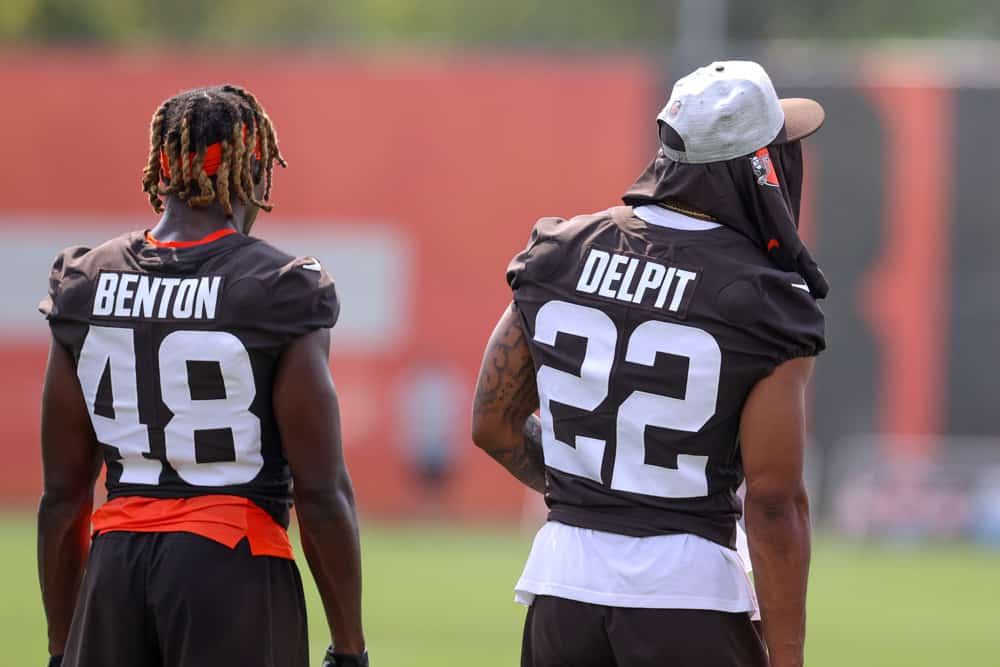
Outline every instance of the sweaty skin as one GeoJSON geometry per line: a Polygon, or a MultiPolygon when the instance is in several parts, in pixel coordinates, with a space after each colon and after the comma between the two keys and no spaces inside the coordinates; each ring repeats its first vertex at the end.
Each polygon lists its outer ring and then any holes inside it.
{"type": "Polygon", "coordinates": [[[533,414],[539,406],[534,366],[515,305],[511,304],[501,317],[487,345],[478,379],[473,405],[472,436],[475,443],[525,485],[541,493],[545,493],[545,471],[541,440],[541,425],[538,417],[533,414]]]}
{"type": "Polygon", "coordinates": [[[805,392],[815,362],[812,357],[788,360],[753,388],[742,412],[740,438],[747,489],[745,513],[750,552],[761,611],[765,642],[768,648],[771,667],[801,667],[804,658],[806,595],[810,553],[810,531],[809,504],[803,477],[803,466],[806,441],[805,420],[805,392]]]}

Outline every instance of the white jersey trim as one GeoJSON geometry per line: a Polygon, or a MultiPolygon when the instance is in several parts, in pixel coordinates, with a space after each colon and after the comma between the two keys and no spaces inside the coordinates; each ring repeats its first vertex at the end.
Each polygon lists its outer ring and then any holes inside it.
{"type": "Polygon", "coordinates": [[[633,208],[634,215],[648,224],[685,231],[707,231],[719,228],[720,224],[698,219],[658,206],[647,205],[633,208]]]}

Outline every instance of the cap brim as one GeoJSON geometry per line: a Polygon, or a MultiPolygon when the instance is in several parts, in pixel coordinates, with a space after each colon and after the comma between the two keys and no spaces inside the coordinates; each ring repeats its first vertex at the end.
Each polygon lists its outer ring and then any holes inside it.
{"type": "Polygon", "coordinates": [[[802,140],[816,132],[824,123],[826,114],[824,109],[817,101],[806,98],[788,98],[779,100],[785,115],[785,124],[777,139],[774,143],[785,143],[802,140]]]}

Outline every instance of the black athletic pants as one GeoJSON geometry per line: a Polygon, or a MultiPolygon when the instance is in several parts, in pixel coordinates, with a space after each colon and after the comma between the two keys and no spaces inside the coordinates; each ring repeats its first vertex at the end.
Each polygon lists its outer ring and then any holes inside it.
{"type": "Polygon", "coordinates": [[[624,608],[593,605],[550,596],[537,596],[529,609],[526,620],[522,648],[521,667],[767,667],[768,663],[763,642],[748,615],[705,610],[624,608]]]}
{"type": "Polygon", "coordinates": [[[234,549],[189,533],[141,533],[115,532],[98,536],[93,543],[83,584],[72,622],[63,667],[307,667],[308,661],[306,614],[301,580],[294,561],[266,556],[252,557],[245,539],[234,549]]]}

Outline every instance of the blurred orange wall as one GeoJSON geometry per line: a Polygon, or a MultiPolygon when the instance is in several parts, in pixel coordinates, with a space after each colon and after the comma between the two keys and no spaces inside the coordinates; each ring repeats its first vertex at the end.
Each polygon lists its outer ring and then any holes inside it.
{"type": "MultiPolygon", "coordinates": [[[[363,510],[394,515],[411,509],[416,483],[401,462],[402,424],[399,404],[389,399],[411,361],[445,359],[457,369],[465,389],[458,414],[466,415],[483,344],[510,296],[503,279],[506,262],[526,241],[534,220],[543,215],[571,215],[611,206],[646,162],[653,147],[651,121],[660,100],[659,73],[641,61],[626,59],[448,58],[255,55],[241,58],[205,53],[191,56],[0,51],[0,131],[7,154],[0,162],[0,223],[25,233],[31,224],[59,231],[74,220],[136,220],[134,227],[156,224],[138,184],[148,149],[148,120],[162,99],[184,88],[231,81],[253,89],[274,119],[290,168],[276,175],[273,217],[261,216],[255,234],[291,232],[322,234],[339,221],[374,221],[405,242],[411,254],[407,279],[397,286],[409,309],[396,342],[373,350],[348,346],[334,349],[332,367],[342,397],[349,459],[363,510]]],[[[4,436],[0,444],[0,502],[31,502],[41,489],[38,459],[38,407],[46,344],[43,326],[34,336],[0,334],[4,436]]],[[[444,509],[458,516],[512,516],[520,510],[525,493],[491,461],[471,447],[465,421],[455,436],[459,468],[445,489],[444,509]]],[[[48,266],[38,266],[38,272],[2,289],[44,293],[48,266]]],[[[341,317],[352,317],[348,303],[341,317]]],[[[337,265],[326,266],[337,278],[337,265]]]]}

